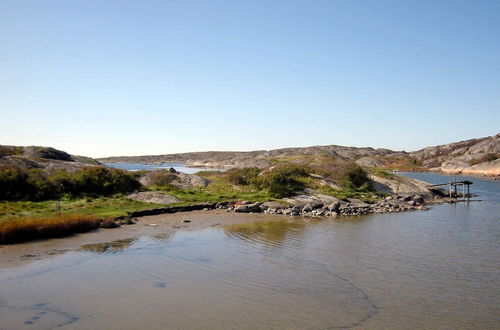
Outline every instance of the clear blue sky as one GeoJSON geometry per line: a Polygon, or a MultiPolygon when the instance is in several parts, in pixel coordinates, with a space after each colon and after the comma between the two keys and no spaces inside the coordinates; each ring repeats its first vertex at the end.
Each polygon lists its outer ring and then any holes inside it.
{"type": "Polygon", "coordinates": [[[95,156],[156,154],[191,151],[272,149],[280,147],[336,144],[354,146],[369,146],[408,150],[470,138],[500,133],[500,1],[379,0],[275,1],[187,1],[88,1],[0,0],[0,144],[52,146],[76,154],[95,156]]]}

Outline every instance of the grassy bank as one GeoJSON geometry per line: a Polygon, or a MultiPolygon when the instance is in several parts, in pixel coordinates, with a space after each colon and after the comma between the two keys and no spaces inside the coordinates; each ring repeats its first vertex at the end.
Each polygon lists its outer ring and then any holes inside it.
{"type": "MultiPolygon", "coordinates": [[[[61,215],[76,214],[80,214],[93,215],[99,217],[115,217],[124,216],[129,212],[161,207],[162,205],[147,203],[131,200],[121,196],[115,196],[113,197],[87,198],[75,199],[68,199],[60,201],[60,211],[61,215]]],[[[0,222],[6,219],[17,218],[39,218],[50,217],[59,214],[57,207],[58,202],[52,199],[47,201],[0,201],[0,222]]]]}
{"type": "Polygon", "coordinates": [[[0,244],[6,244],[17,243],[36,239],[62,237],[78,233],[86,232],[95,229],[99,227],[102,219],[96,216],[81,214],[73,214],[71,215],[65,215],[40,218],[13,218],[0,221],[0,244]]]}

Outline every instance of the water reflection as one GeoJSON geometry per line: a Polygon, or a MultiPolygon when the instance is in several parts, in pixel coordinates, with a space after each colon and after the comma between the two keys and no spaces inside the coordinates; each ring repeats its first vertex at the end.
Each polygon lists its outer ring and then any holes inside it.
{"type": "Polygon", "coordinates": [[[91,252],[99,254],[110,253],[112,254],[122,252],[126,249],[130,247],[137,239],[133,238],[124,239],[116,240],[111,242],[99,243],[89,244],[81,246],[79,250],[84,251],[91,252]]]}
{"type": "Polygon", "coordinates": [[[164,232],[166,233],[161,233],[154,235],[151,236],[151,237],[154,241],[161,242],[165,242],[170,240],[174,235],[174,233],[172,232],[164,232]]]}
{"type": "Polygon", "coordinates": [[[304,235],[306,228],[306,224],[297,220],[290,221],[288,220],[284,220],[280,221],[265,221],[224,226],[223,230],[228,237],[243,241],[250,244],[262,244],[268,247],[275,248],[284,246],[286,242],[291,240],[296,241],[300,240],[304,235]]]}

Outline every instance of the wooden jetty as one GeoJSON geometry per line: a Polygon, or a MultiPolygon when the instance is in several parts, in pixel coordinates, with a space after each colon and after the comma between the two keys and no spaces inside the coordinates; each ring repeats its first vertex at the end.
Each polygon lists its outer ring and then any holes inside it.
{"type": "Polygon", "coordinates": [[[449,195],[450,199],[454,193],[456,197],[457,195],[457,187],[462,186],[462,196],[463,198],[468,197],[470,197],[470,188],[469,186],[474,183],[473,182],[466,180],[462,181],[455,181],[447,183],[439,184],[427,185],[427,188],[431,189],[436,188],[445,187],[449,187],[449,195]],[[467,193],[464,191],[467,190],[467,193]]]}

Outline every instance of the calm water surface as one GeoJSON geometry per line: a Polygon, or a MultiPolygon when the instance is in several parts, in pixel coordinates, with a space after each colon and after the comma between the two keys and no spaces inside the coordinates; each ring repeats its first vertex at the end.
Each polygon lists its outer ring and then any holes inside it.
{"type": "MultiPolygon", "coordinates": [[[[178,163],[167,163],[155,165],[151,164],[129,163],[107,163],[104,165],[120,169],[131,171],[145,170],[166,169],[173,168],[179,171],[184,173],[191,174],[201,171],[207,170],[207,168],[188,167],[184,164],[178,163]]],[[[209,169],[212,170],[214,169],[209,169]]]]}
{"type": "MultiPolygon", "coordinates": [[[[258,222],[193,232],[160,233],[152,237],[147,236],[112,242],[108,244],[83,246],[81,250],[16,268],[0,270],[0,329],[165,329],[424,329],[500,329],[500,183],[473,178],[472,192],[480,193],[485,201],[434,206],[430,211],[375,215],[318,221],[280,218],[276,221],[258,222]]],[[[426,173],[427,181],[444,179],[426,173]]]]}

